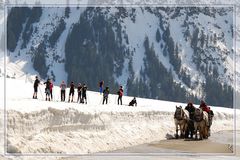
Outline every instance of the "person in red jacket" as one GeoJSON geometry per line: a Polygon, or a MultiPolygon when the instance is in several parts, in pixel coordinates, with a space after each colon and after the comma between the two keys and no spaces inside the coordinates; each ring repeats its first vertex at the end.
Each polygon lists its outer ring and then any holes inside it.
{"type": "Polygon", "coordinates": [[[210,109],[209,108],[203,100],[201,100],[200,107],[198,108],[201,108],[204,112],[205,110],[208,114],[210,111],[210,109]]]}
{"type": "Polygon", "coordinates": [[[51,79],[50,81],[50,95],[52,101],[53,99],[53,83],[51,79]]]}
{"type": "Polygon", "coordinates": [[[123,87],[121,85],[118,92],[117,91],[118,97],[118,104],[119,106],[119,102],[122,106],[122,101],[123,91],[123,87]]]}

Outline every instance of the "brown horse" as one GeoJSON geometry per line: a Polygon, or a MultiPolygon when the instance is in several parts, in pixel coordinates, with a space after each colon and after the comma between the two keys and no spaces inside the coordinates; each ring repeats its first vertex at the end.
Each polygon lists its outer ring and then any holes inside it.
{"type": "Polygon", "coordinates": [[[200,108],[196,108],[195,111],[194,116],[194,120],[195,136],[196,141],[198,138],[197,134],[199,131],[199,135],[201,141],[204,138],[208,138],[209,120],[208,122],[208,113],[204,111],[200,108]]]}
{"type": "Polygon", "coordinates": [[[178,138],[178,125],[180,129],[180,137],[183,138],[185,134],[185,132],[187,129],[187,127],[189,119],[189,112],[186,110],[181,107],[183,106],[176,106],[176,109],[174,114],[174,118],[176,129],[176,138],[178,138]]]}

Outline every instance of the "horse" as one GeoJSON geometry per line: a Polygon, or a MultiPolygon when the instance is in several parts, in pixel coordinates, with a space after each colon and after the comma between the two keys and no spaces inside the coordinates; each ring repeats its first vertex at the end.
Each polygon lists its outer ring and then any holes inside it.
{"type": "Polygon", "coordinates": [[[186,130],[187,130],[189,118],[189,112],[186,110],[181,107],[183,106],[176,106],[176,109],[174,114],[174,118],[176,129],[176,138],[178,138],[178,125],[180,129],[180,136],[182,139],[185,135],[186,130]]]}
{"type": "Polygon", "coordinates": [[[198,138],[197,134],[199,131],[199,135],[201,141],[204,138],[208,138],[209,123],[208,114],[208,113],[204,111],[200,108],[196,108],[194,114],[194,120],[195,136],[195,140],[199,139],[198,138]]]}

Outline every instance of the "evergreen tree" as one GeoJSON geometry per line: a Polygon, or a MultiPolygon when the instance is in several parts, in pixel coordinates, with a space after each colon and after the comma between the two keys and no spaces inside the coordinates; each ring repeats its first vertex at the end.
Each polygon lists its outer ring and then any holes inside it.
{"type": "Polygon", "coordinates": [[[156,34],[156,41],[159,42],[160,42],[161,38],[161,35],[159,29],[157,29],[156,34]]]}

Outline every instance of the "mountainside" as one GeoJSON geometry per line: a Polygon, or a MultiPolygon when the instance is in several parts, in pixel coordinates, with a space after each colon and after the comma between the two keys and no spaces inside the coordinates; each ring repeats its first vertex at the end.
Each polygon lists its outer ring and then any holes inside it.
{"type": "Polygon", "coordinates": [[[78,82],[87,83],[90,90],[97,90],[99,81],[104,80],[106,85],[110,86],[112,92],[116,92],[119,85],[123,85],[126,95],[183,102],[187,100],[197,101],[204,98],[209,104],[223,106],[232,107],[233,99],[234,64],[233,43],[233,8],[227,7],[152,7],[125,7],[90,7],[86,8],[42,7],[15,7],[9,9],[7,24],[7,42],[8,56],[11,62],[17,62],[24,73],[38,74],[44,79],[51,76],[57,86],[63,80],[78,82]]]}

